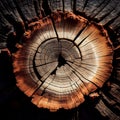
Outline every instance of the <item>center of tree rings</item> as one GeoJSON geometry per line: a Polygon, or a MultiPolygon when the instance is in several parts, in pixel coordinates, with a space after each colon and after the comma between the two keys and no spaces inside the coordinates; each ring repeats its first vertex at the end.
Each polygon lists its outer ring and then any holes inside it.
{"type": "Polygon", "coordinates": [[[43,75],[47,74],[46,78],[45,77],[43,81],[52,75],[53,74],[57,76],[57,75],[61,75],[59,77],[61,78],[63,76],[66,78],[68,76],[68,72],[69,74],[72,73],[67,70],[66,69],[67,66],[69,66],[69,63],[73,63],[76,59],[80,62],[81,62],[81,54],[79,48],[70,40],[62,39],[52,38],[54,39],[49,39],[45,41],[41,44],[40,45],[37,50],[34,57],[33,61],[33,65],[34,71],[39,79],[41,80],[42,76],[45,76],[43,75]],[[68,71],[67,75],[66,72],[66,71],[68,71]]]}
{"type": "Polygon", "coordinates": [[[108,80],[112,70],[112,66],[113,52],[111,41],[110,41],[106,30],[102,26],[97,24],[93,22],[90,22],[86,19],[82,17],[69,12],[64,13],[60,12],[57,12],[39,21],[39,27],[32,32],[31,36],[24,44],[22,48],[15,53],[13,62],[14,70],[15,76],[16,74],[17,85],[24,93],[32,98],[32,102],[39,107],[47,108],[51,110],[57,110],[61,108],[70,109],[78,106],[85,101],[84,96],[89,94],[102,87],[104,83],[108,80]]]}

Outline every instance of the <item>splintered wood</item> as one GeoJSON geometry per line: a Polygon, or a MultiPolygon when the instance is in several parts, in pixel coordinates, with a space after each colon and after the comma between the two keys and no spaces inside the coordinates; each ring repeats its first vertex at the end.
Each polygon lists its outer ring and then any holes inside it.
{"type": "Polygon", "coordinates": [[[56,12],[45,18],[37,22],[37,26],[31,31],[27,33],[29,37],[26,38],[29,39],[25,41],[23,47],[19,48],[19,50],[14,54],[13,59],[14,72],[16,76],[17,86],[27,95],[32,98],[32,102],[36,105],[41,108],[47,108],[51,111],[55,111],[61,108],[67,109],[71,109],[76,107],[85,101],[84,96],[90,94],[98,89],[102,87],[106,80],[110,77],[112,69],[113,50],[112,45],[107,34],[106,30],[103,29],[103,27],[93,22],[88,22],[85,18],[76,15],[70,12],[63,13],[61,12],[56,12]]]}

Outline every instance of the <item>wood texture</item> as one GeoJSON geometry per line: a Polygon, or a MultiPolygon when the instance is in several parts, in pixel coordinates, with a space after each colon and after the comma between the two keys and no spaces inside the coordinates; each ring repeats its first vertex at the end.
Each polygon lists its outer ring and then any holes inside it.
{"type": "Polygon", "coordinates": [[[76,107],[81,104],[84,100],[84,95],[88,95],[92,92],[94,92],[97,88],[101,88],[106,80],[108,79],[111,73],[112,69],[113,49],[107,33],[103,28],[103,27],[93,22],[88,22],[85,18],[81,17],[69,12],[64,13],[62,12],[56,12],[58,13],[53,13],[50,17],[46,17],[45,20],[40,20],[40,25],[41,25],[39,29],[35,30],[30,39],[27,40],[23,46],[14,56],[13,64],[17,82],[17,86],[26,94],[32,98],[32,102],[39,107],[47,108],[51,110],[51,111],[61,109],[59,108],[70,109],[76,107]]]}
{"type": "MultiPolygon", "coordinates": [[[[36,49],[35,48],[39,46],[39,42],[31,46],[28,45],[33,44],[35,39],[40,39],[43,43],[43,41],[52,37],[51,41],[56,43],[55,44],[51,43],[54,47],[58,46],[54,50],[46,51],[49,47],[48,42],[45,42],[42,47],[46,46],[43,52],[44,55],[36,53],[36,55],[41,57],[42,61],[36,60],[35,63],[36,68],[44,69],[44,71],[39,73],[43,75],[45,71],[53,71],[52,72],[52,76],[64,74],[67,76],[67,79],[62,79],[65,83],[64,85],[68,90],[72,89],[72,93],[78,87],[67,87],[67,80],[72,80],[68,83],[71,85],[73,78],[85,80],[88,84],[90,82],[86,80],[77,72],[81,72],[85,71],[84,76],[88,78],[88,72],[92,76],[96,75],[96,79],[94,79],[95,85],[91,83],[94,87],[95,92],[89,93],[91,90],[91,86],[84,85],[82,81],[77,83],[79,85],[80,83],[79,90],[75,93],[74,93],[70,99],[72,101],[72,105],[68,103],[70,106],[63,105],[63,108],[72,108],[77,100],[80,99],[80,101],[76,102],[76,105],[75,111],[70,114],[71,118],[68,119],[71,120],[87,119],[86,116],[88,116],[88,119],[92,119],[102,120],[106,119],[115,120],[113,119],[120,120],[120,101],[119,96],[120,86],[119,88],[120,80],[120,14],[120,10],[119,8],[120,4],[120,0],[72,0],[26,0],[22,1],[18,0],[0,0],[0,97],[0,101],[4,101],[8,98],[10,99],[13,95],[13,91],[16,92],[12,84],[11,80],[15,81],[14,74],[7,69],[12,69],[8,64],[13,61],[8,62],[10,56],[6,56],[6,48],[8,48],[12,55],[15,60],[14,65],[15,69],[14,70],[18,82],[22,90],[29,96],[34,93],[37,97],[32,101],[40,107],[43,106],[48,107],[48,99],[46,99],[46,96],[52,98],[57,95],[50,96],[46,91],[47,87],[51,85],[50,82],[57,83],[54,81],[50,81],[50,79],[57,80],[52,77],[51,76],[47,83],[43,83],[49,73],[41,79],[44,81],[40,81],[40,76],[36,74],[32,67],[33,63],[32,61],[35,54],[36,49]],[[59,57],[58,53],[60,52],[60,46],[64,46],[65,52],[61,50],[64,55],[64,60],[62,55],[59,57]],[[92,111],[93,109],[100,114],[102,118],[99,115],[99,119],[92,111]],[[81,55],[84,59],[73,60],[75,57],[81,55]],[[94,72],[96,67],[92,64],[100,65],[95,74],[94,72]],[[84,99],[78,98],[78,91],[82,93],[80,96],[85,97],[84,99]],[[81,115],[86,112],[90,108],[88,115],[81,115]],[[96,38],[95,36],[102,36],[101,40],[96,38]],[[81,109],[81,106],[87,104],[85,108],[81,109]],[[51,64],[52,59],[56,60],[56,62],[51,64]],[[99,34],[99,30],[105,34],[103,35],[99,34]],[[45,92],[38,91],[40,87],[45,92]],[[26,78],[30,78],[30,74],[32,83],[26,78]],[[55,64],[59,69],[52,70],[55,68],[55,64]],[[80,102],[84,101],[84,103],[79,106],[80,102]],[[111,41],[112,45],[113,52],[112,54],[111,47],[111,41]],[[44,66],[38,66],[40,64],[46,64],[44,66]],[[74,70],[76,71],[72,74],[69,73],[74,70]],[[46,101],[46,103],[41,102],[37,103],[41,100],[42,101],[46,101]],[[97,56],[101,58],[92,59],[97,56]],[[64,73],[60,72],[65,68],[64,73]],[[56,55],[59,59],[54,59],[56,55]],[[65,58],[66,58],[70,61],[66,62],[65,58]],[[38,97],[37,95],[45,96],[43,97],[38,97]],[[92,60],[88,59],[91,55],[92,60]],[[108,47],[105,47],[108,41],[108,47]],[[49,59],[51,52],[52,55],[50,59],[49,59]],[[50,55],[46,57],[46,53],[50,55]],[[109,57],[105,56],[109,53],[109,57]],[[30,57],[30,61],[26,60],[30,57]],[[72,69],[68,69],[71,65],[72,69]],[[29,52],[29,46],[31,50],[29,52]],[[71,56],[71,53],[75,55],[71,56]],[[22,79],[24,74],[24,80],[22,79]],[[79,52],[79,47],[80,49],[80,55],[79,52]],[[39,32],[41,34],[38,36],[39,32]],[[58,52],[53,52],[55,50],[58,52]],[[71,52],[66,52],[69,50],[71,52]],[[30,54],[32,56],[27,56],[30,54]],[[22,62],[23,59],[25,63],[22,62]],[[18,67],[16,65],[19,63],[18,67]],[[75,45],[75,47],[71,47],[75,45]],[[105,57],[101,57],[101,55],[105,57]],[[64,63],[58,62],[60,61],[64,63]]],[[[71,96],[64,95],[64,89],[61,90],[61,84],[59,79],[58,81],[60,84],[57,85],[58,88],[56,92],[56,86],[54,86],[55,90],[51,92],[58,93],[58,91],[62,91],[63,100],[68,98],[71,96]]],[[[61,105],[57,106],[60,103],[52,101],[55,107],[50,110],[55,110],[61,108],[61,105]]],[[[54,101],[58,100],[58,97],[54,97],[54,101]]],[[[39,114],[37,119],[42,119],[39,114]]],[[[65,115],[59,115],[60,118],[65,115]]],[[[18,116],[22,119],[25,117],[18,116]]],[[[66,101],[61,101],[64,103],[66,101]]],[[[51,100],[49,101],[51,104],[51,100]]]]}

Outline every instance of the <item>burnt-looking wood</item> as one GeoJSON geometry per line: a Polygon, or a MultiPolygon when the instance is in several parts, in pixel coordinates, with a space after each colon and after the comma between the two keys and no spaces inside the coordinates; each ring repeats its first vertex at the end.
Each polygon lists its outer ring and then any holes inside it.
{"type": "Polygon", "coordinates": [[[55,111],[61,108],[68,109],[74,108],[83,103],[84,99],[84,95],[87,95],[94,91],[98,88],[101,88],[104,83],[109,77],[111,73],[112,69],[112,45],[108,37],[107,33],[102,26],[98,25],[94,22],[90,23],[84,18],[68,12],[64,13],[62,12],[58,12],[53,14],[44,21],[44,19],[40,21],[41,27],[33,32],[32,36],[24,45],[15,55],[13,66],[14,66],[14,72],[16,76],[17,86],[27,95],[33,97],[32,102],[39,107],[47,108],[51,110],[51,111],[55,111]],[[106,64],[108,65],[106,68],[106,64]]]}
{"type": "MultiPolygon", "coordinates": [[[[104,25],[106,24],[108,26],[105,26],[108,31],[114,47],[114,53],[115,53],[113,61],[113,69],[114,67],[112,74],[111,73],[112,79],[110,76],[109,80],[119,85],[120,78],[120,74],[119,69],[120,71],[119,58],[119,54],[120,48],[119,50],[120,38],[120,25],[119,20],[120,22],[120,16],[116,17],[116,16],[119,12],[119,7],[120,3],[119,0],[110,0],[112,1],[106,0],[93,0],[95,1],[88,0],[87,4],[85,5],[85,0],[76,0],[67,1],[65,0],[65,11],[72,11],[72,9],[70,8],[74,8],[73,13],[74,11],[75,13],[83,16],[89,20],[92,20],[104,25]],[[110,22],[110,21],[115,18],[116,18],[114,21],[110,22]],[[85,6],[84,11],[82,12],[84,6],[85,6]],[[72,5],[75,7],[70,7],[71,4],[72,5]],[[71,3],[71,1],[74,3],[72,4],[71,3]],[[109,25],[106,23],[110,23],[109,25]],[[66,4],[69,3],[68,5],[66,4]]],[[[26,14],[22,14],[21,10],[23,6],[19,7],[18,8],[18,4],[16,0],[5,0],[3,1],[1,0],[0,8],[0,13],[1,21],[3,22],[0,22],[1,26],[2,26],[0,30],[0,48],[2,49],[7,47],[7,41],[9,41],[10,45],[9,44],[10,49],[13,49],[11,52],[15,52],[17,50],[13,48],[14,45],[20,41],[20,44],[23,40],[25,40],[30,37],[31,30],[32,31],[34,31],[32,26],[35,26],[39,28],[40,24],[38,26],[36,25],[40,22],[32,22],[37,20],[36,17],[31,17],[33,19],[28,22],[28,21],[23,18],[26,14]],[[17,33],[16,38],[14,32],[16,32],[17,33]],[[5,7],[5,8],[2,6],[4,3],[5,7]],[[10,26],[8,28],[4,27],[6,26],[10,26]]],[[[114,100],[115,105],[111,105],[111,103],[110,102],[108,106],[108,103],[103,100],[104,105],[105,105],[107,110],[103,112],[103,109],[99,107],[96,107],[104,117],[112,119],[119,119],[119,114],[116,113],[117,109],[119,112],[119,100],[116,101],[117,97],[117,93],[114,92],[110,98],[110,100],[114,100]],[[109,115],[113,116],[115,117],[109,117],[111,116],[109,115]],[[116,99],[115,97],[116,94],[116,99]]],[[[40,18],[45,16],[44,8],[42,8],[42,0],[33,0],[31,8],[29,7],[28,6],[28,11],[32,11],[31,10],[32,7],[33,8],[32,14],[35,10],[36,13],[35,16],[39,17],[40,17],[40,18]],[[36,8],[36,4],[38,5],[36,8]],[[40,16],[39,16],[39,12],[40,12],[40,16]]],[[[63,9],[62,1],[60,0],[48,0],[48,3],[51,10],[53,12],[60,10],[62,11],[63,9]]],[[[77,110],[74,115],[73,119],[79,119],[81,115],[81,110],[77,110]]],[[[109,88],[105,85],[104,89],[109,92],[107,88],[109,88]]],[[[100,120],[103,118],[95,118],[100,120]]],[[[69,22],[69,24],[74,24],[71,22],[69,22]]],[[[31,16],[29,14],[28,17],[29,17],[31,16]]],[[[115,88],[114,91],[117,91],[115,88]]],[[[48,30],[52,28],[47,29],[48,30]]],[[[110,88],[111,84],[109,87],[110,88]]],[[[102,103],[101,101],[100,104],[102,103]]]]}

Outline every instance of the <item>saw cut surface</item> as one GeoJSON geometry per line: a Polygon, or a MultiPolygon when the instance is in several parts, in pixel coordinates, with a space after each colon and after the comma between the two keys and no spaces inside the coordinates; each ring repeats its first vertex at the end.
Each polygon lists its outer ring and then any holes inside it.
{"type": "Polygon", "coordinates": [[[41,108],[41,107],[50,109],[51,111],[55,111],[61,108],[68,109],[74,108],[78,106],[85,101],[84,96],[88,95],[98,89],[102,87],[105,82],[110,76],[112,69],[112,64],[113,54],[112,45],[107,34],[106,30],[104,30],[102,26],[95,23],[87,21],[86,19],[80,16],[75,15],[69,12],[64,13],[60,12],[56,12],[39,21],[39,27],[32,33],[30,38],[26,41],[21,49],[15,53],[13,61],[14,70],[15,76],[16,74],[17,85],[24,93],[32,98],[32,102],[41,108]]]}

